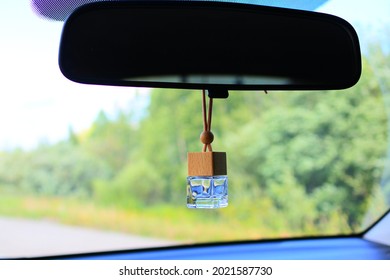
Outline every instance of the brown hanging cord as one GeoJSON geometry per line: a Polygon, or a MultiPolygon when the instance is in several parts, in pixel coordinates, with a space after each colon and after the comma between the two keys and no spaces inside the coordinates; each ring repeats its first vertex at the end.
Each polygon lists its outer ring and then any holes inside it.
{"type": "Polygon", "coordinates": [[[200,139],[201,141],[204,145],[202,151],[206,152],[207,148],[210,152],[212,152],[212,148],[211,144],[214,140],[214,136],[211,131],[212,110],[213,102],[213,98],[209,98],[209,101],[208,116],[206,116],[206,94],[204,88],[202,91],[202,102],[203,122],[203,131],[201,134],[200,139]]]}

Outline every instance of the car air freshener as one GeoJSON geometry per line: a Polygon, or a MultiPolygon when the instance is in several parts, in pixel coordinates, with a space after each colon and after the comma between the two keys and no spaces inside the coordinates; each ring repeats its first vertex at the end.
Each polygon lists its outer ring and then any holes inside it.
{"type": "Polygon", "coordinates": [[[204,129],[200,137],[201,142],[204,144],[202,152],[188,152],[188,166],[187,189],[187,208],[206,208],[210,209],[226,207],[228,204],[228,183],[226,157],[226,152],[213,152],[211,145],[214,139],[214,137],[211,131],[211,122],[213,98],[210,97],[208,114],[208,118],[206,118],[206,103],[205,90],[203,90],[203,101],[202,105],[204,129]]]}

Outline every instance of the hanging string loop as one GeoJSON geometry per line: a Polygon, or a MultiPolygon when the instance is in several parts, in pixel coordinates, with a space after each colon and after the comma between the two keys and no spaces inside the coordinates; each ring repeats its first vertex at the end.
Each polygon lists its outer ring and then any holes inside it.
{"type": "Polygon", "coordinates": [[[202,152],[203,151],[204,152],[208,151],[212,152],[212,148],[211,143],[212,143],[214,139],[214,135],[211,131],[212,111],[213,103],[213,98],[209,97],[209,104],[207,117],[206,114],[207,110],[206,105],[206,94],[204,88],[202,91],[202,103],[203,123],[203,130],[200,136],[200,141],[204,144],[202,152]]]}

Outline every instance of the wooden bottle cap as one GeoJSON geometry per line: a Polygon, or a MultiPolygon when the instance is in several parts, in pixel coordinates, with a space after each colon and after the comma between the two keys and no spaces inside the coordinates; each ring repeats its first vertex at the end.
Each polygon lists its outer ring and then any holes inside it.
{"type": "Polygon", "coordinates": [[[226,154],[225,152],[188,152],[188,176],[208,176],[227,175],[227,171],[226,154]]]}

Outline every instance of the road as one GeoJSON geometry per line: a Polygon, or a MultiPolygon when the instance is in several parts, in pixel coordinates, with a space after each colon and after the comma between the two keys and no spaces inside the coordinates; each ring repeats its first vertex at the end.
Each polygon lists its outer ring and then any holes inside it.
{"type": "Polygon", "coordinates": [[[142,248],[147,247],[158,247],[177,244],[171,241],[148,238],[132,235],[93,229],[75,226],[64,225],[48,220],[31,220],[25,219],[0,217],[0,258],[31,257],[38,256],[68,254],[114,250],[142,248]]]}

